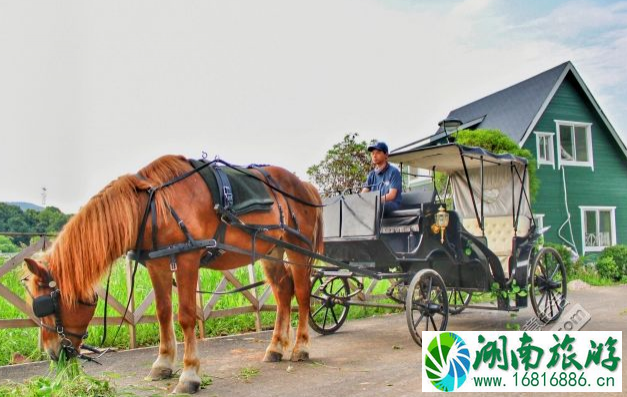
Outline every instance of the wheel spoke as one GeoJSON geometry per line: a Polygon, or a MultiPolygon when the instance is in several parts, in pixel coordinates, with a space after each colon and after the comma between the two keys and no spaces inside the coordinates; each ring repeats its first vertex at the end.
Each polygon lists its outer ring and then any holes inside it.
{"type": "Polygon", "coordinates": [[[557,272],[560,268],[559,263],[558,263],[555,268],[555,269],[551,275],[550,278],[550,280],[553,280],[554,277],[557,272]]]}
{"type": "Polygon", "coordinates": [[[336,315],[334,310],[332,308],[330,311],[334,320],[336,325],[339,323],[339,322],[336,315]]]}
{"type": "Polygon", "coordinates": [[[323,305],[322,305],[310,316],[314,317],[323,309],[327,306],[323,305]]]}
{"type": "Polygon", "coordinates": [[[426,296],[427,301],[426,304],[427,308],[429,307],[429,303],[431,302],[432,281],[433,280],[431,276],[429,279],[429,285],[428,290],[426,296]]]}
{"type": "Polygon", "coordinates": [[[325,313],[323,322],[322,329],[325,329],[326,325],[327,319],[329,309],[327,306],[325,313]]]}
{"type": "MultiPolygon", "coordinates": [[[[545,294],[541,294],[540,299],[537,303],[537,306],[540,307],[543,300],[544,300],[545,296],[545,294]]],[[[539,290],[538,293],[539,295],[539,290]]]]}
{"type": "Polygon", "coordinates": [[[432,324],[435,331],[439,331],[438,330],[435,323],[433,316],[428,317],[430,318],[432,324]]]}
{"type": "Polygon", "coordinates": [[[417,321],[414,322],[414,329],[418,329],[417,328],[420,322],[423,318],[424,317],[424,313],[421,313],[421,314],[417,321]]]}
{"type": "Polygon", "coordinates": [[[554,315],[553,312],[553,304],[551,292],[552,291],[548,290],[548,297],[549,307],[551,315],[551,319],[552,319],[554,315]]]}

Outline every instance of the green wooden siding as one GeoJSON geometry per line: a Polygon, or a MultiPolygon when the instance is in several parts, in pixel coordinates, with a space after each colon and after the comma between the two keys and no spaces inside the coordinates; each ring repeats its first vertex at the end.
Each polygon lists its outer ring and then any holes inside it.
{"type": "MultiPolygon", "coordinates": [[[[543,132],[556,132],[556,120],[592,123],[591,129],[594,165],[594,171],[590,168],[570,166],[563,167],[564,171],[557,169],[558,143],[556,134],[553,143],[556,162],[555,169],[549,165],[540,165],[537,174],[541,182],[541,186],[533,206],[535,213],[545,214],[544,225],[552,227],[545,235],[547,242],[564,243],[558,236],[558,230],[567,218],[564,191],[564,176],[566,181],[566,188],[574,241],[580,254],[583,253],[581,212],[579,206],[616,206],[616,231],[618,244],[627,244],[627,159],[587,98],[573,76],[569,73],[555,95],[533,130],[543,132]]],[[[536,148],[536,135],[532,133],[523,146],[528,149],[537,157],[536,148]]],[[[570,238],[570,230],[565,226],[560,235],[570,238]]]]}

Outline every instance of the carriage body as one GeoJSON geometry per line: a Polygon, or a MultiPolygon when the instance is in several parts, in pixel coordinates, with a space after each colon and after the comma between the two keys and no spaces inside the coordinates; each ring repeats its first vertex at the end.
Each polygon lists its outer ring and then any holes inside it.
{"type": "MultiPolygon", "coordinates": [[[[472,292],[494,291],[496,284],[501,292],[515,288],[520,291],[526,291],[531,287],[541,294],[548,277],[538,276],[543,266],[539,257],[547,253],[537,246],[542,231],[536,229],[529,198],[529,184],[526,159],[510,155],[496,155],[483,149],[449,144],[439,146],[392,153],[390,161],[432,171],[431,176],[435,179],[435,171],[444,173],[449,177],[445,188],[437,191],[435,180],[419,189],[403,193],[400,209],[384,214],[378,191],[343,196],[340,200],[330,197],[324,210],[324,232],[325,254],[351,274],[383,279],[393,279],[396,285],[411,293],[412,288],[420,288],[420,278],[437,277],[444,295],[463,291],[468,299],[451,305],[451,312],[460,312],[468,305],[472,292]],[[443,213],[447,224],[441,228],[443,213]]],[[[528,297],[525,292],[512,298],[497,295],[498,310],[516,310],[527,305],[528,297]]],[[[414,307],[413,298],[405,293],[394,299],[402,302],[409,312],[414,307]]],[[[449,311],[449,303],[440,298],[436,311],[449,311]]],[[[561,273],[565,281],[562,261],[557,253],[550,252],[557,266],[562,265],[561,273]]],[[[557,319],[563,308],[559,306],[557,316],[552,311],[549,320],[557,319]]],[[[420,336],[412,334],[417,343],[420,336]]],[[[537,314],[540,310],[534,302],[537,314]]],[[[561,295],[565,298],[565,287],[561,295]]]]}

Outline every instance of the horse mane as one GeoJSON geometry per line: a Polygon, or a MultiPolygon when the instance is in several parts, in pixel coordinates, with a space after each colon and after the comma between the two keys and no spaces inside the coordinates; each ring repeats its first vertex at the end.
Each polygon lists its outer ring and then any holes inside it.
{"type": "MultiPolygon", "coordinates": [[[[47,255],[50,271],[57,282],[63,298],[68,305],[72,305],[81,300],[88,300],[93,296],[96,285],[115,260],[135,246],[148,195],[145,191],[151,187],[155,187],[176,177],[192,169],[185,157],[168,155],[154,161],[138,172],[139,175],[124,175],[113,181],[93,197],[88,202],[63,228],[47,255]]],[[[157,215],[160,220],[168,213],[167,204],[170,200],[171,187],[158,190],[155,197],[157,215]]]]}

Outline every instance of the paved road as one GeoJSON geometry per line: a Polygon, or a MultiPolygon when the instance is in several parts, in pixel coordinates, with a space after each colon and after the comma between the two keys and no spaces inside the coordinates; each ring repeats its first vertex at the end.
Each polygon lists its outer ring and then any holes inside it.
{"type": "MultiPolygon", "coordinates": [[[[271,333],[265,332],[204,340],[199,343],[202,360],[202,372],[212,378],[213,383],[200,391],[199,396],[317,396],[415,396],[421,393],[421,363],[420,350],[413,342],[407,330],[404,313],[373,318],[349,321],[335,335],[312,338],[311,362],[295,363],[284,362],[271,364],[260,362],[271,333]]],[[[175,386],[173,381],[150,382],[143,380],[156,356],[156,348],[148,348],[109,354],[103,360],[104,367],[86,363],[87,373],[110,376],[122,391],[129,391],[142,396],[166,395],[175,386]]],[[[627,285],[616,287],[594,288],[570,292],[569,300],[579,303],[592,314],[592,320],[586,325],[585,330],[627,330],[627,285]]],[[[507,323],[523,323],[534,316],[529,308],[512,318],[508,313],[500,312],[468,310],[449,319],[449,330],[505,330],[507,323]]],[[[0,368],[0,379],[20,380],[38,374],[46,373],[47,363],[36,363],[17,366],[0,368]]],[[[623,383],[627,382],[627,366],[623,365],[623,383]]],[[[627,356],[627,344],[623,343],[623,358],[627,356]]]]}

